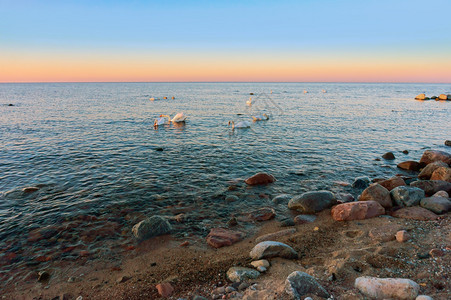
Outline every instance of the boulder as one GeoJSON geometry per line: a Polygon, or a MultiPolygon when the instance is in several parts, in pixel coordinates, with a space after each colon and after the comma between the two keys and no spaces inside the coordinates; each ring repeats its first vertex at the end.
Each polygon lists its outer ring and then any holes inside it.
{"type": "MultiPolygon", "coordinates": [[[[451,140],[446,140],[444,144],[447,146],[451,146],[451,140]]],[[[450,98],[450,100],[451,100],[451,99],[450,98]]]]}
{"type": "Polygon", "coordinates": [[[371,201],[366,201],[352,202],[340,204],[333,207],[331,212],[333,220],[339,221],[361,220],[374,217],[381,215],[385,213],[385,209],[378,202],[369,200],[371,201]]]}
{"type": "Polygon", "coordinates": [[[423,93],[418,95],[414,98],[417,100],[426,100],[426,95],[423,93]]]}
{"type": "Polygon", "coordinates": [[[293,258],[297,258],[298,256],[297,252],[289,246],[283,243],[272,241],[265,241],[258,243],[251,251],[249,256],[253,259],[259,259],[275,257],[279,257],[291,259],[293,258]]]}
{"type": "Polygon", "coordinates": [[[451,168],[447,167],[438,167],[432,174],[430,180],[441,180],[449,182],[451,182],[451,168]]]}
{"type": "Polygon", "coordinates": [[[415,161],[406,161],[398,164],[397,167],[404,170],[415,171],[419,171],[423,166],[422,164],[415,161]]]}
{"type": "Polygon", "coordinates": [[[387,160],[394,160],[395,158],[394,154],[392,152],[388,152],[382,155],[383,160],[384,159],[387,160]]]}
{"type": "Polygon", "coordinates": [[[287,229],[279,231],[272,233],[267,234],[257,237],[255,241],[258,243],[264,241],[269,241],[273,240],[273,241],[286,236],[292,234],[296,232],[296,228],[291,228],[287,229]]]}
{"type": "Polygon", "coordinates": [[[363,191],[359,198],[359,201],[374,201],[378,202],[385,208],[391,208],[392,206],[392,201],[390,197],[390,193],[386,188],[382,186],[377,183],[373,183],[367,188],[363,191]]]}
{"type": "Polygon", "coordinates": [[[245,183],[249,185],[262,185],[272,183],[276,181],[275,177],[269,174],[265,173],[258,173],[250,177],[245,180],[245,183]]]}
{"type": "Polygon", "coordinates": [[[390,195],[394,203],[398,206],[404,207],[408,207],[412,206],[419,205],[420,201],[425,197],[425,192],[421,189],[416,187],[401,186],[394,188],[390,193],[390,195]]]}
{"type": "Polygon", "coordinates": [[[437,161],[427,165],[423,168],[418,176],[419,179],[428,180],[429,180],[435,170],[441,167],[447,167],[449,166],[445,163],[441,161],[437,161]]]}
{"type": "Polygon", "coordinates": [[[440,94],[438,97],[439,100],[447,100],[447,98],[448,98],[446,94],[440,94]]]}
{"type": "Polygon", "coordinates": [[[370,179],[366,176],[356,177],[352,185],[353,188],[362,189],[363,189],[367,188],[370,184],[370,179]]]}
{"type": "Polygon", "coordinates": [[[451,154],[448,153],[443,151],[433,150],[426,150],[423,154],[421,158],[420,163],[429,164],[436,161],[441,161],[449,165],[451,164],[451,154]]]}
{"type": "Polygon", "coordinates": [[[392,213],[393,218],[394,217],[406,219],[410,219],[424,221],[435,220],[439,217],[438,216],[432,212],[424,208],[416,206],[412,207],[408,207],[402,208],[392,213]]]}
{"type": "Polygon", "coordinates": [[[395,176],[391,178],[386,180],[380,181],[377,183],[384,187],[389,191],[390,191],[396,187],[401,186],[406,186],[406,184],[404,180],[400,177],[399,176],[395,176]]]}
{"type": "Polygon", "coordinates": [[[258,271],[250,268],[242,267],[231,267],[227,272],[226,274],[228,279],[232,282],[240,282],[245,281],[249,279],[253,279],[257,278],[260,274],[258,271]]]}
{"type": "Polygon", "coordinates": [[[321,191],[317,191],[307,192],[300,195],[294,197],[289,201],[288,206],[291,209],[296,210],[302,213],[309,214],[313,214],[319,212],[323,210],[331,207],[337,203],[337,202],[332,192],[327,191],[323,190],[321,191]]]}
{"type": "Polygon", "coordinates": [[[133,234],[137,239],[142,240],[161,235],[169,233],[172,229],[172,227],[169,223],[164,217],[156,215],[146,219],[140,222],[133,226],[132,231],[133,234]]]}
{"type": "Polygon", "coordinates": [[[315,278],[305,272],[295,271],[288,276],[285,282],[285,289],[286,293],[290,296],[290,299],[294,299],[298,300],[303,299],[305,295],[309,294],[313,294],[325,298],[329,298],[330,294],[315,280],[315,278]]]}
{"type": "Polygon", "coordinates": [[[261,208],[253,211],[249,213],[249,217],[254,220],[257,221],[264,221],[269,220],[275,217],[276,214],[274,209],[266,207],[265,208],[261,208]]]}
{"type": "Polygon", "coordinates": [[[442,214],[447,212],[451,210],[451,202],[448,198],[438,197],[430,197],[422,199],[420,203],[421,207],[425,208],[437,214],[442,214]]]}
{"type": "Polygon", "coordinates": [[[420,181],[415,181],[410,183],[410,186],[415,187],[417,187],[424,190],[427,196],[428,195],[432,195],[440,191],[444,191],[448,193],[449,195],[451,192],[451,183],[446,181],[438,180],[418,180],[420,181]]]}
{"type": "Polygon", "coordinates": [[[244,233],[238,231],[234,231],[222,228],[213,228],[207,236],[206,240],[209,245],[215,248],[220,248],[225,246],[229,246],[237,242],[242,240],[244,236],[244,233]]]}
{"type": "Polygon", "coordinates": [[[335,195],[338,203],[343,203],[355,201],[355,199],[353,195],[349,193],[336,193],[335,195]]]}
{"type": "Polygon", "coordinates": [[[417,283],[413,281],[408,279],[398,278],[379,278],[373,277],[365,276],[356,278],[355,283],[355,287],[363,294],[367,297],[374,299],[397,299],[414,300],[419,293],[420,287],[417,283]]]}
{"type": "Polygon", "coordinates": [[[273,203],[276,204],[282,204],[288,203],[292,196],[288,194],[280,194],[272,199],[273,203]]]}

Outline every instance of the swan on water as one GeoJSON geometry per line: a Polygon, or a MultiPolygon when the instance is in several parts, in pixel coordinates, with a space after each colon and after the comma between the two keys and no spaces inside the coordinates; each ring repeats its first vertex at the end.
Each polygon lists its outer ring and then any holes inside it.
{"type": "Polygon", "coordinates": [[[258,115],[252,116],[252,118],[254,122],[259,121],[265,121],[269,119],[269,116],[266,114],[261,114],[263,115],[258,115]]]}
{"type": "Polygon", "coordinates": [[[246,100],[246,105],[251,106],[252,104],[252,98],[251,96],[247,102],[246,100]]]}
{"type": "Polygon", "coordinates": [[[164,117],[168,118],[169,121],[173,123],[185,122],[186,118],[187,118],[184,114],[183,112],[176,114],[172,119],[167,115],[162,115],[159,117],[164,117]]]}
{"type": "Polygon", "coordinates": [[[170,124],[170,120],[168,116],[162,115],[160,115],[160,117],[156,119],[155,118],[154,124],[154,128],[156,128],[161,125],[165,125],[170,124]]]}
{"type": "Polygon", "coordinates": [[[228,123],[229,127],[230,125],[232,126],[232,130],[236,128],[239,129],[249,128],[251,127],[251,123],[247,121],[241,121],[236,124],[235,123],[234,121],[229,121],[228,123]]]}

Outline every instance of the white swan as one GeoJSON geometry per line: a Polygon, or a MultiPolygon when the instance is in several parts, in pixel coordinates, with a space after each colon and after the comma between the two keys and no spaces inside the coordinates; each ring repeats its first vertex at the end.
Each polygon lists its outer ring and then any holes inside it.
{"type": "Polygon", "coordinates": [[[251,106],[252,106],[252,98],[251,96],[247,102],[246,100],[246,105],[251,106]]]}
{"type": "Polygon", "coordinates": [[[169,117],[164,115],[160,115],[160,117],[156,119],[155,118],[154,124],[154,128],[156,128],[161,125],[171,124],[170,123],[170,121],[169,117]]]}
{"type": "Polygon", "coordinates": [[[251,127],[251,123],[247,121],[241,121],[236,124],[235,125],[234,121],[229,121],[228,123],[229,127],[230,125],[232,126],[232,130],[236,129],[234,128],[240,129],[249,128],[251,127]]]}
{"type": "Polygon", "coordinates": [[[176,114],[172,119],[167,115],[161,115],[161,117],[167,117],[170,122],[175,123],[185,122],[186,118],[187,118],[184,114],[183,112],[176,114]]]}
{"type": "Polygon", "coordinates": [[[258,115],[252,116],[252,118],[254,122],[259,121],[265,121],[269,119],[269,116],[266,114],[261,114],[263,115],[258,115]]]}

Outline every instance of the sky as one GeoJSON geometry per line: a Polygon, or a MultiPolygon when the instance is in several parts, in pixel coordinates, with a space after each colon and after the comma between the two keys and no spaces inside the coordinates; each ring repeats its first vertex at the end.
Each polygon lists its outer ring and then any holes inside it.
{"type": "Polygon", "coordinates": [[[198,0],[127,1],[123,0],[100,1],[0,0],[0,82],[224,82],[420,82],[451,83],[451,22],[447,16],[451,10],[451,0],[344,0],[340,1],[324,0],[273,1],[255,0],[202,1],[198,0]]]}

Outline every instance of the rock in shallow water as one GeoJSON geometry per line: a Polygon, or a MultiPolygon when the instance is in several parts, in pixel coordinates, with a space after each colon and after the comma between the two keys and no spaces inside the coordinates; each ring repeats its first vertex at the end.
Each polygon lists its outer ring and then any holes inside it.
{"type": "Polygon", "coordinates": [[[391,208],[392,206],[392,201],[390,197],[390,193],[386,188],[382,186],[377,183],[372,183],[368,188],[363,191],[359,198],[359,201],[375,201],[382,205],[385,208],[391,208]]]}
{"type": "Polygon", "coordinates": [[[272,200],[275,204],[279,204],[288,203],[292,196],[288,194],[282,194],[273,198],[272,200]]]}
{"type": "Polygon", "coordinates": [[[420,164],[421,163],[429,164],[436,161],[441,161],[449,165],[451,164],[451,154],[448,153],[443,151],[433,150],[426,150],[420,160],[420,164]]]}
{"type": "Polygon", "coordinates": [[[252,219],[256,221],[264,221],[269,220],[275,217],[276,214],[274,209],[265,207],[267,208],[261,208],[250,212],[249,217],[252,219]]]}
{"type": "Polygon", "coordinates": [[[303,299],[302,297],[307,294],[312,294],[316,295],[320,297],[328,298],[330,295],[312,276],[304,272],[296,271],[288,276],[285,282],[285,290],[288,295],[293,299],[303,299]]]}
{"type": "Polygon", "coordinates": [[[400,278],[380,278],[364,276],[356,278],[355,283],[355,287],[362,293],[366,296],[375,299],[411,299],[415,299],[418,294],[420,288],[418,284],[412,280],[400,278]]]}
{"type": "Polygon", "coordinates": [[[424,165],[415,161],[406,161],[398,164],[397,167],[404,170],[415,171],[419,171],[424,165]]]}
{"type": "Polygon", "coordinates": [[[276,257],[289,258],[287,259],[297,258],[298,256],[297,252],[289,246],[283,243],[272,241],[266,241],[258,243],[251,251],[249,256],[253,259],[258,259],[276,257]]]}
{"type": "Polygon", "coordinates": [[[297,196],[295,196],[289,201],[288,206],[291,210],[292,209],[296,210],[302,213],[313,214],[319,212],[323,210],[331,207],[337,203],[337,202],[333,194],[329,191],[322,190],[318,191],[307,192],[297,196]]]}
{"type": "Polygon", "coordinates": [[[355,179],[352,185],[353,188],[362,189],[364,189],[368,187],[370,183],[370,179],[366,176],[361,176],[363,177],[359,177],[355,178],[355,179]]]}
{"type": "Polygon", "coordinates": [[[387,160],[394,160],[395,158],[394,154],[392,152],[388,152],[382,155],[383,160],[384,159],[387,160]]]}
{"type": "Polygon", "coordinates": [[[245,183],[249,185],[262,185],[272,183],[276,181],[275,177],[269,174],[265,173],[258,173],[254,175],[245,180],[245,183]]]}
{"type": "Polygon", "coordinates": [[[228,279],[233,282],[239,282],[244,281],[249,279],[253,279],[257,278],[260,274],[261,273],[251,268],[239,267],[231,267],[227,272],[226,274],[228,279]]]}
{"type": "Polygon", "coordinates": [[[423,198],[425,197],[425,193],[422,189],[414,187],[400,186],[398,186],[391,191],[390,194],[391,197],[396,204],[397,205],[403,207],[408,207],[418,205],[423,198]]]}
{"type": "Polygon", "coordinates": [[[359,202],[352,202],[340,204],[333,207],[331,212],[333,220],[340,221],[361,220],[370,218],[378,216],[384,214],[385,210],[378,202],[374,201],[363,201],[359,202]]]}
{"type": "Polygon", "coordinates": [[[172,227],[169,223],[164,217],[160,216],[153,216],[149,218],[140,222],[133,226],[132,231],[133,234],[137,239],[142,240],[161,235],[169,233],[172,229],[172,227]]]}

